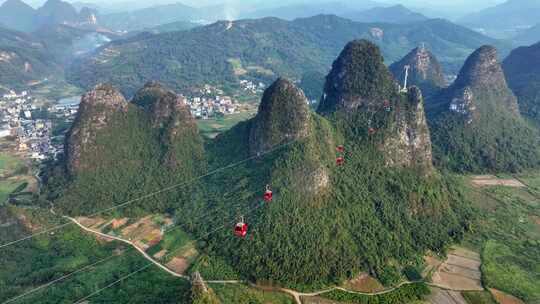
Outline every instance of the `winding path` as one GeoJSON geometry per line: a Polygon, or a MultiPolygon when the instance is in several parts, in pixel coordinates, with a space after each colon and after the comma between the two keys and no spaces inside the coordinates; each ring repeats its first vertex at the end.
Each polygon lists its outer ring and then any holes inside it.
{"type": "MultiPolygon", "coordinates": [[[[203,282],[210,284],[247,284],[254,288],[265,291],[273,291],[285,293],[293,297],[297,304],[302,304],[301,297],[315,297],[333,291],[337,290],[353,294],[368,296],[375,296],[390,293],[404,286],[424,281],[405,281],[391,288],[379,292],[369,293],[350,290],[338,286],[318,291],[307,293],[297,291],[285,288],[275,287],[267,287],[240,280],[206,280],[203,282]]],[[[168,268],[148,255],[145,251],[137,246],[131,241],[118,237],[109,235],[87,227],[74,218],[64,216],[64,218],[68,219],[85,231],[99,236],[105,238],[125,243],[135,248],[143,257],[171,275],[177,277],[190,281],[190,277],[176,272],[168,268]]],[[[451,290],[435,284],[423,282],[429,286],[436,287],[446,290],[453,291],[461,291],[459,290],[451,290]]]]}

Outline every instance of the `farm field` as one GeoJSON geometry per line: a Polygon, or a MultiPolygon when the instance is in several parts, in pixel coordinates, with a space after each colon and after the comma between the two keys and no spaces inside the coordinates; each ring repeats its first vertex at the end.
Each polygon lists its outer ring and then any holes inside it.
{"type": "Polygon", "coordinates": [[[220,133],[225,131],[231,128],[239,122],[247,120],[251,118],[255,115],[256,111],[254,108],[242,112],[228,115],[219,118],[215,118],[204,120],[197,120],[198,127],[202,135],[207,138],[213,138],[220,133]]]}
{"type": "Polygon", "coordinates": [[[6,201],[11,193],[15,192],[32,191],[36,191],[36,181],[34,177],[28,175],[30,170],[22,159],[10,153],[2,152],[0,155],[0,204],[6,201]]]}
{"type": "MultiPolygon", "coordinates": [[[[536,171],[513,176],[507,175],[494,177],[490,177],[491,182],[480,185],[476,182],[479,178],[472,178],[469,195],[477,211],[478,222],[472,228],[473,232],[466,236],[464,246],[480,252],[482,263],[481,268],[483,285],[487,288],[492,288],[518,298],[525,303],[537,303],[540,299],[540,244],[540,172],[536,171]]],[[[479,295],[468,295],[472,297],[479,295]]]]}

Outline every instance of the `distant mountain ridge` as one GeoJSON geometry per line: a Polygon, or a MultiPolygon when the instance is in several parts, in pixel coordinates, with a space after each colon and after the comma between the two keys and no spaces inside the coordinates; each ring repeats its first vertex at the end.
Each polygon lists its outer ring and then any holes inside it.
{"type": "Polygon", "coordinates": [[[376,22],[399,23],[406,23],[422,21],[429,19],[429,18],[419,13],[414,12],[402,5],[396,5],[389,7],[376,7],[365,11],[355,12],[349,12],[342,15],[343,17],[348,18],[354,21],[365,22],[376,22]]]}
{"type": "Polygon", "coordinates": [[[459,23],[475,28],[484,30],[489,33],[503,37],[513,36],[518,30],[532,26],[539,22],[540,8],[540,0],[509,0],[501,4],[468,15],[458,20],[459,23]]]}
{"type": "Polygon", "coordinates": [[[7,29],[0,28],[0,89],[4,90],[13,89],[27,89],[29,84],[39,82],[48,77],[50,78],[55,77],[62,73],[61,65],[55,59],[48,48],[44,43],[25,33],[15,31],[7,29]]]}
{"type": "Polygon", "coordinates": [[[37,9],[32,8],[20,0],[8,0],[0,6],[0,23],[11,29],[27,32],[32,32],[45,25],[50,25],[65,24],[75,26],[81,25],[82,26],[96,25],[97,21],[97,11],[87,8],[83,8],[80,13],[69,3],[61,0],[47,0],[42,6],[37,9]]]}
{"type": "Polygon", "coordinates": [[[511,38],[513,42],[514,41],[519,44],[524,45],[531,45],[540,42],[540,23],[538,24],[527,29],[526,29],[519,31],[517,35],[511,38]]]}
{"type": "MultiPolygon", "coordinates": [[[[224,21],[186,31],[150,35],[115,41],[99,50],[91,57],[78,62],[69,72],[70,80],[88,89],[101,82],[110,82],[121,88],[123,94],[130,95],[147,81],[157,80],[176,90],[183,90],[206,83],[217,85],[237,85],[239,77],[270,83],[280,75],[298,82],[307,73],[326,74],[332,61],[346,42],[358,38],[370,39],[381,46],[382,51],[389,63],[400,59],[410,50],[424,42],[437,56],[447,71],[454,72],[470,52],[484,43],[499,43],[492,39],[444,20],[436,19],[402,25],[361,23],[331,15],[321,15],[289,21],[273,18],[229,22],[224,21]],[[137,76],[133,77],[133,66],[137,66],[137,76]]],[[[315,86],[322,87],[322,78],[315,86]]]]}

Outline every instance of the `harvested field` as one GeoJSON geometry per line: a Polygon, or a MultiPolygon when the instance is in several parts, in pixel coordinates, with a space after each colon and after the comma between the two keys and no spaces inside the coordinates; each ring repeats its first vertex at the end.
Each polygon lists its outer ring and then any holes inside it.
{"type": "Polygon", "coordinates": [[[98,226],[105,222],[105,219],[101,218],[91,218],[83,217],[79,217],[75,219],[86,227],[93,228],[98,226]]]}
{"type": "Polygon", "coordinates": [[[515,179],[502,179],[492,175],[479,175],[477,176],[473,176],[471,182],[474,186],[480,187],[491,186],[502,186],[515,187],[519,188],[526,187],[524,184],[519,181],[515,179]]]}
{"type": "Polygon", "coordinates": [[[432,293],[428,296],[427,301],[432,304],[468,304],[461,294],[460,292],[454,291],[450,291],[438,288],[431,288],[432,293]]]}
{"type": "Polygon", "coordinates": [[[433,271],[431,278],[432,283],[437,286],[445,289],[465,291],[483,290],[483,287],[481,283],[481,276],[480,267],[481,263],[480,258],[476,253],[460,248],[456,248],[449,253],[446,261],[440,263],[436,258],[426,259],[426,261],[433,271]]]}
{"type": "Polygon", "coordinates": [[[126,239],[129,239],[145,250],[152,246],[156,244],[161,240],[162,236],[161,231],[161,227],[155,224],[152,216],[147,216],[121,230],[121,236],[126,239]]]}
{"type": "Polygon", "coordinates": [[[497,303],[502,304],[523,304],[525,303],[521,300],[511,295],[510,295],[498,290],[490,288],[489,290],[497,302],[497,303]]]}

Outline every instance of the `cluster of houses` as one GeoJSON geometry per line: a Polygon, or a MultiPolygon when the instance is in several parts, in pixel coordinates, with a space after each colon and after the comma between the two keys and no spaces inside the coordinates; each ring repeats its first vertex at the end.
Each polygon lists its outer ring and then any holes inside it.
{"type": "Polygon", "coordinates": [[[185,100],[190,107],[191,115],[197,119],[208,119],[215,116],[233,114],[237,109],[238,105],[237,101],[228,96],[215,96],[213,97],[189,97],[185,100]]]}
{"type": "MultiPolygon", "coordinates": [[[[226,96],[224,91],[207,84],[199,90],[186,97],[186,102],[190,107],[192,116],[198,119],[207,119],[218,116],[223,116],[236,113],[240,110],[238,101],[230,96],[226,96]]],[[[265,87],[263,83],[256,84],[248,80],[240,80],[240,87],[243,92],[253,95],[263,94],[265,87]]]]}
{"type": "Polygon", "coordinates": [[[19,93],[11,91],[8,93],[0,96],[0,138],[10,137],[15,139],[18,152],[25,153],[28,158],[39,161],[56,157],[63,152],[63,145],[62,140],[53,140],[53,124],[49,116],[51,114],[68,119],[73,119],[76,113],[76,109],[63,107],[59,108],[55,105],[46,110],[47,114],[43,115],[43,108],[39,108],[35,99],[26,90],[19,93]]]}
{"type": "Polygon", "coordinates": [[[229,96],[225,96],[223,90],[214,87],[209,85],[206,85],[191,96],[186,97],[186,102],[190,107],[191,115],[197,119],[208,119],[216,116],[232,114],[236,112],[238,107],[238,102],[229,96]]]}
{"type": "Polygon", "coordinates": [[[265,84],[260,82],[257,84],[249,80],[240,80],[240,86],[243,91],[250,93],[255,95],[263,93],[265,88],[266,88],[265,84]]]}

